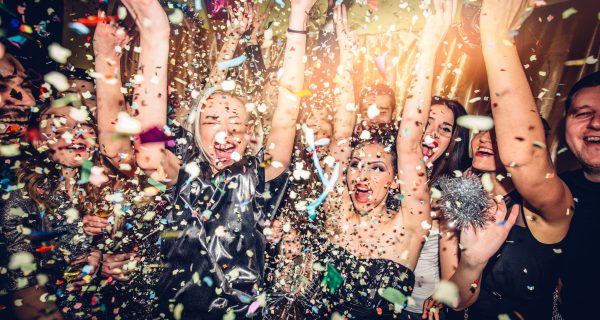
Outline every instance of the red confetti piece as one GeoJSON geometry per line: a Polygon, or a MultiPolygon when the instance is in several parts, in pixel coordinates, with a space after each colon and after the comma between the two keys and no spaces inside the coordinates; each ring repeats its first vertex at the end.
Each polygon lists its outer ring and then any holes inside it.
{"type": "Polygon", "coordinates": [[[116,21],[117,17],[115,16],[97,17],[99,16],[88,16],[88,17],[76,19],[75,22],[78,22],[86,26],[94,26],[101,22],[105,22],[105,23],[113,21],[116,21]]]}
{"type": "Polygon", "coordinates": [[[39,253],[43,253],[53,250],[54,246],[53,245],[49,245],[47,246],[43,246],[35,249],[35,251],[39,253]]]}

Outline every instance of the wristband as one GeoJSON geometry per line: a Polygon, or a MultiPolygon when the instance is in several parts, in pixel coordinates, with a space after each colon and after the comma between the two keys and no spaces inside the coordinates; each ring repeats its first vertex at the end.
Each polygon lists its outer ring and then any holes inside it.
{"type": "Polygon", "coordinates": [[[291,33],[295,33],[300,34],[308,35],[308,30],[294,30],[289,28],[288,27],[287,32],[291,33]]]}

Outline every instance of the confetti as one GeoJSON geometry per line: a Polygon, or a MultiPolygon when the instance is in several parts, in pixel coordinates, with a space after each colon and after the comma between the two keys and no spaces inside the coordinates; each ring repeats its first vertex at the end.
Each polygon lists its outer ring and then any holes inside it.
{"type": "Polygon", "coordinates": [[[386,287],[380,295],[385,299],[397,306],[405,306],[403,305],[407,302],[407,298],[406,295],[397,289],[389,287],[386,287]]]}
{"type": "Polygon", "coordinates": [[[141,124],[138,120],[132,117],[126,112],[119,112],[117,116],[117,122],[115,128],[118,133],[126,135],[137,135],[142,131],[141,124]]]}
{"type": "Polygon", "coordinates": [[[578,12],[575,8],[571,7],[562,12],[562,17],[563,19],[567,19],[578,12]]]}
{"type": "Polygon", "coordinates": [[[56,71],[53,71],[48,73],[44,76],[44,80],[53,86],[59,91],[64,91],[69,89],[70,87],[67,77],[61,73],[56,71]]]}
{"type": "Polygon", "coordinates": [[[85,35],[89,34],[90,30],[88,27],[83,24],[79,22],[72,22],[68,24],[68,26],[71,30],[77,34],[81,35],[85,35]]]}
{"type": "Polygon", "coordinates": [[[229,60],[218,62],[217,65],[220,70],[223,70],[236,67],[244,63],[247,57],[245,55],[241,55],[237,57],[229,60]]]}
{"type": "Polygon", "coordinates": [[[487,131],[491,129],[494,125],[493,119],[487,116],[473,115],[465,115],[457,118],[457,124],[468,129],[473,130],[478,132],[481,131],[487,131]]]}

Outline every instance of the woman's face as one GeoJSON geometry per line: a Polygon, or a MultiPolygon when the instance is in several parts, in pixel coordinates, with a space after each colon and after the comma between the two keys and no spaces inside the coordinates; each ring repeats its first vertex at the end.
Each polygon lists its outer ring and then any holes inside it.
{"type": "Polygon", "coordinates": [[[75,109],[71,107],[51,107],[41,115],[41,121],[39,126],[40,132],[39,140],[36,140],[36,148],[47,147],[51,160],[63,166],[70,167],[80,167],[83,161],[91,159],[95,151],[96,135],[90,123],[77,121],[70,116],[70,112],[75,109]]]}
{"type": "Polygon", "coordinates": [[[355,209],[362,213],[368,212],[382,203],[387,199],[389,189],[395,185],[394,163],[392,155],[384,150],[384,146],[380,144],[370,143],[366,143],[353,150],[346,176],[348,189],[355,209]]]}
{"type": "Polygon", "coordinates": [[[494,131],[487,131],[483,132],[480,132],[474,136],[471,143],[472,153],[473,154],[472,167],[477,170],[483,172],[495,172],[503,168],[503,166],[500,160],[494,131]]]}
{"type": "Polygon", "coordinates": [[[244,154],[250,138],[249,131],[247,123],[248,119],[248,114],[242,101],[230,95],[222,93],[216,93],[207,99],[200,113],[200,127],[199,132],[201,144],[203,149],[207,154],[211,163],[217,170],[221,170],[241,159],[244,154]]]}
{"type": "Polygon", "coordinates": [[[422,142],[422,147],[423,155],[427,163],[432,163],[443,156],[451,142],[453,130],[455,124],[454,115],[451,109],[445,105],[441,104],[433,104],[430,110],[428,122],[422,142]]]}

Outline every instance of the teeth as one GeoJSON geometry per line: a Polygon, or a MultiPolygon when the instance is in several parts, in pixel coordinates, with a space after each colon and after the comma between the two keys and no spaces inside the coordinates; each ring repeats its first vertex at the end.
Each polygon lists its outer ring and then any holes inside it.
{"type": "Polygon", "coordinates": [[[489,155],[493,154],[493,150],[486,148],[480,148],[479,147],[478,152],[487,154],[491,154],[489,155]]]}
{"type": "Polygon", "coordinates": [[[584,140],[588,142],[600,142],[600,137],[585,137],[584,140]]]}

